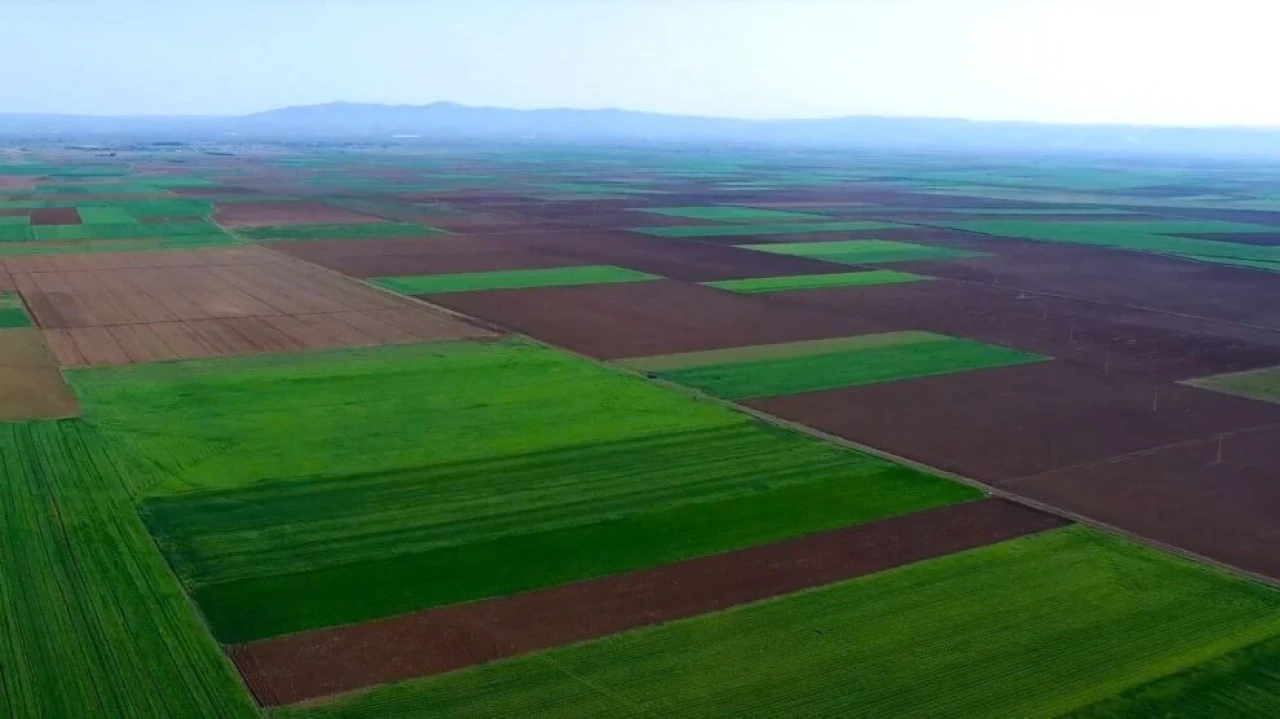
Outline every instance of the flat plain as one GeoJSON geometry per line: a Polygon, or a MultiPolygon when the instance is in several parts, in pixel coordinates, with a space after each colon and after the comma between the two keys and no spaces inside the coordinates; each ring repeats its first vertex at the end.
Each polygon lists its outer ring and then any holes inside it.
{"type": "Polygon", "coordinates": [[[111,157],[55,146],[7,151],[0,160],[0,680],[0,715],[17,717],[328,716],[1274,716],[1280,712],[1280,441],[1280,202],[1277,167],[987,158],[680,148],[452,147],[412,142],[365,148],[122,149],[111,157]]]}

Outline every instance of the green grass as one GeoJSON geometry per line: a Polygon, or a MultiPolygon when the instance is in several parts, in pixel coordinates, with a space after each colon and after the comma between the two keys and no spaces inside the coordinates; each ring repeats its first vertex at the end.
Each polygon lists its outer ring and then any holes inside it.
{"type": "Polygon", "coordinates": [[[635,358],[622,360],[620,364],[639,371],[656,372],[768,360],[784,359],[925,342],[937,340],[943,336],[921,331],[899,331],[856,336],[760,345],[635,358]]]}
{"type": "Polygon", "coordinates": [[[116,716],[123,717],[255,717],[255,707],[226,658],[211,638],[139,519],[128,493],[127,469],[91,424],[69,420],[52,422],[0,423],[0,598],[0,713],[10,717],[116,716]]]}
{"type": "Polygon", "coordinates": [[[70,241],[157,238],[216,235],[222,232],[221,228],[210,222],[196,222],[165,224],[144,224],[136,223],[32,226],[33,241],[70,241]]]}
{"type": "Polygon", "coordinates": [[[866,264],[935,259],[956,259],[984,257],[986,253],[894,241],[868,239],[843,241],[744,245],[739,246],[749,249],[783,255],[807,257],[843,264],[866,264]]]}
{"type": "Polygon", "coordinates": [[[1263,401],[1280,403],[1280,367],[1272,367],[1212,376],[1183,382],[1186,384],[1205,389],[1263,401]]]}
{"type": "Polygon", "coordinates": [[[135,475],[139,491],[151,494],[234,487],[272,479],[338,477],[443,465],[495,457],[722,426],[741,421],[741,414],[698,402],[597,365],[519,340],[486,342],[447,342],[74,370],[65,372],[87,415],[121,440],[141,466],[135,475]]]}
{"type": "Polygon", "coordinates": [[[183,235],[170,237],[126,240],[110,240],[47,242],[22,242],[6,243],[0,240],[0,257],[76,253],[115,252],[142,252],[175,249],[181,250],[208,247],[228,246],[238,244],[234,238],[224,233],[205,235],[183,235]]]}
{"type": "Polygon", "coordinates": [[[935,335],[920,338],[916,341],[825,352],[806,356],[736,362],[660,372],[660,377],[727,399],[746,399],[855,386],[990,368],[1009,366],[1044,360],[1043,356],[969,340],[935,335]]]}
{"type": "Polygon", "coordinates": [[[138,222],[138,219],[124,208],[108,206],[93,206],[78,208],[82,223],[89,224],[123,225],[138,222]]]}
{"type": "Polygon", "coordinates": [[[371,618],[627,570],[974,498],[975,490],[756,422],[730,409],[699,402],[603,367],[520,341],[449,343],[68,371],[87,416],[119,450],[137,492],[152,495],[143,506],[148,523],[222,639],[236,641],[371,618]]]}
{"type": "Polygon", "coordinates": [[[1178,717],[1184,719],[1215,719],[1232,716],[1274,716],[1280,712],[1280,638],[1272,637],[1260,642],[1137,687],[1073,713],[1073,717],[1178,717]]]}
{"type": "Polygon", "coordinates": [[[827,216],[816,214],[736,206],[709,206],[699,207],[646,208],[640,211],[666,216],[736,223],[769,223],[809,221],[830,221],[827,216]]]}
{"type": "Polygon", "coordinates": [[[874,221],[838,221],[829,222],[765,223],[759,224],[647,227],[631,228],[631,231],[656,236],[676,238],[686,238],[732,236],[747,236],[880,230],[903,227],[899,224],[874,221]]]}
{"type": "Polygon", "coordinates": [[[885,270],[873,270],[860,272],[725,280],[701,283],[707,286],[742,294],[757,294],[812,289],[906,283],[932,279],[921,275],[885,270]]]}
{"type": "Polygon", "coordinates": [[[302,240],[325,239],[366,239],[408,237],[424,237],[447,234],[445,230],[407,222],[374,222],[330,225],[302,225],[257,227],[236,229],[237,233],[245,238],[257,240],[302,240]]]}
{"type": "Polygon", "coordinates": [[[28,327],[32,325],[21,298],[17,293],[9,292],[0,292],[0,329],[28,327]]]}
{"type": "MultiPolygon", "coordinates": [[[[1127,229],[1128,225],[1151,227],[1152,223],[1056,223],[1013,220],[947,223],[948,227],[989,234],[1051,242],[1059,242],[1104,247],[1113,249],[1163,254],[1206,262],[1273,270],[1280,266],[1280,246],[1268,246],[1213,240],[1196,239],[1149,233],[1127,229]]],[[[1188,223],[1158,223],[1158,228],[1167,229],[1166,225],[1188,223]]]]}
{"type": "MultiPolygon", "coordinates": [[[[1054,717],[1280,633],[1280,599],[1273,589],[1078,526],[993,545],[722,612],[354,694],[326,704],[278,711],[279,717],[607,716],[981,716],[1054,717]]],[[[1253,704],[1267,716],[1279,710],[1273,700],[1253,704]]]]}
{"type": "Polygon", "coordinates": [[[33,227],[26,223],[15,223],[7,224],[0,224],[0,244],[9,243],[18,243],[27,242],[33,239],[33,227]]]}
{"type": "MultiPolygon", "coordinates": [[[[192,584],[194,596],[220,639],[232,642],[363,621],[444,605],[513,593],[665,564],[976,498],[977,491],[794,436],[785,438],[751,424],[710,432],[683,434],[678,452],[675,437],[652,438],[619,451],[616,445],[560,454],[561,464],[532,465],[555,457],[517,457],[460,468],[430,485],[445,497],[435,502],[427,489],[392,506],[375,503],[385,495],[375,494],[341,517],[307,523],[306,510],[331,497],[308,497],[299,503],[303,517],[280,513],[261,537],[289,536],[290,542],[248,577],[212,584],[192,584]],[[500,482],[523,487],[511,495],[479,495],[487,470],[519,467],[500,482]],[[305,546],[322,538],[324,547],[348,563],[336,564],[320,549],[305,546]],[[284,571],[289,562],[313,569],[284,571]],[[286,556],[293,546],[302,550],[300,556],[286,556]],[[408,551],[433,542],[436,548],[408,551]]],[[[239,574],[252,569],[236,552],[253,549],[251,530],[240,530],[240,537],[208,536],[201,538],[236,563],[239,574]]],[[[198,516],[194,507],[169,519],[198,516]]],[[[353,477],[354,494],[365,480],[353,477]]]]}
{"type": "Polygon", "coordinates": [[[663,279],[658,276],[624,268],[606,265],[546,269],[518,270],[375,278],[370,283],[401,293],[413,295],[490,290],[566,286],[645,281],[663,279]]]}

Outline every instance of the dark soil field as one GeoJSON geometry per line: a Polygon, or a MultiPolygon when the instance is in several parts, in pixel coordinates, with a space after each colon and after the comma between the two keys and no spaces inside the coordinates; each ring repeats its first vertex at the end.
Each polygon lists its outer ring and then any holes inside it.
{"type": "Polygon", "coordinates": [[[288,704],[408,678],[441,673],[506,657],[717,611],[732,606],[856,577],[1065,525],[1063,520],[999,500],[989,499],[914,514],[784,542],[498,599],[417,613],[381,621],[307,633],[232,647],[230,653],[258,700],[267,707],[288,704]]]}
{"type": "MultiPolygon", "coordinates": [[[[755,408],[994,485],[1032,475],[1280,422],[1279,406],[1060,361],[1054,361],[883,384],[748,401],[755,408]]],[[[1243,496],[1236,501],[1249,502],[1251,498],[1243,496]]]]}
{"type": "Polygon", "coordinates": [[[214,216],[217,222],[231,228],[266,226],[340,224],[368,223],[383,221],[379,217],[361,214],[319,203],[303,201],[279,201],[275,202],[229,202],[219,203],[214,216]]]}
{"type": "Polygon", "coordinates": [[[736,295],[706,287],[673,281],[456,293],[428,297],[432,302],[587,355],[605,359],[644,356],[882,332],[886,327],[855,315],[810,307],[777,305],[757,297],[736,295]]]}
{"type": "Polygon", "coordinates": [[[30,223],[34,225],[82,225],[81,217],[75,208],[45,208],[31,210],[30,223]]]}

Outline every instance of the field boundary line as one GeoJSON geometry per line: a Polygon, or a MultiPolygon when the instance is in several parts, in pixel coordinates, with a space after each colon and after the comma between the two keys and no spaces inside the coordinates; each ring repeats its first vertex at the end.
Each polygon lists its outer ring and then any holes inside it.
{"type": "MultiPolygon", "coordinates": [[[[987,483],[836,435],[750,407],[712,396],[698,390],[645,374],[608,360],[603,360],[570,350],[522,333],[514,332],[500,326],[485,322],[501,333],[519,337],[548,348],[563,352],[592,363],[679,392],[692,399],[713,404],[745,414],[759,420],[846,448],[857,451],[972,487],[992,496],[1069,521],[1122,537],[1167,553],[1200,563],[1280,589],[1280,578],[1271,577],[1133,532],[987,483]]],[[[434,308],[432,303],[414,297],[408,298],[434,308]]],[[[474,318],[454,312],[459,316],[475,322],[474,318]]]]}

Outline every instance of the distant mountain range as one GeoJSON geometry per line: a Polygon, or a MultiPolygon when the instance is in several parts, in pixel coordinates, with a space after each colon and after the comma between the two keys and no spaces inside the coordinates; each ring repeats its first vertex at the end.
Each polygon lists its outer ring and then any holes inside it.
{"type": "Polygon", "coordinates": [[[444,140],[665,143],[770,144],[923,151],[954,150],[1059,153],[1071,152],[1280,158],[1280,129],[1228,128],[1191,128],[1113,125],[1062,125],[1019,122],[981,122],[968,120],[861,116],[822,119],[754,120],[673,115],[612,109],[550,109],[528,110],[468,106],[447,102],[418,105],[392,105],[339,102],[319,105],[290,107],[241,116],[211,117],[175,116],[96,116],[0,113],[0,137],[87,139],[126,135],[137,138],[211,140],[259,139],[444,140]]]}

